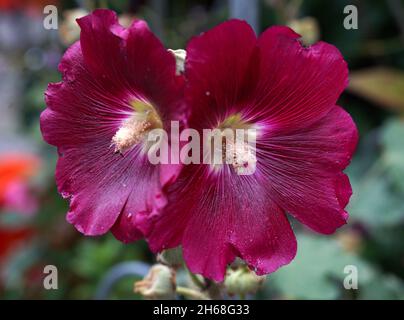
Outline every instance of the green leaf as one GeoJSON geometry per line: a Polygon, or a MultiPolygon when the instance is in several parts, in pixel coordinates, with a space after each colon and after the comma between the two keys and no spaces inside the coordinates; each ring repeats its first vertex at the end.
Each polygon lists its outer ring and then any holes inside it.
{"type": "Polygon", "coordinates": [[[345,266],[350,265],[355,265],[358,269],[359,281],[360,285],[370,281],[373,277],[373,271],[369,265],[356,256],[345,251],[335,239],[330,237],[326,238],[319,236],[300,234],[298,237],[298,252],[296,258],[287,266],[280,269],[268,277],[266,284],[268,290],[275,286],[283,297],[299,299],[335,299],[342,295],[343,289],[343,280],[346,275],[344,271],[345,266]]]}

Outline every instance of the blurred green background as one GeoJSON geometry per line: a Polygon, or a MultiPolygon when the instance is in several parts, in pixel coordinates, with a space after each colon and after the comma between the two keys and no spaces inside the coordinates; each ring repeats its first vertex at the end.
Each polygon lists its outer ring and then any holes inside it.
{"type": "Polygon", "coordinates": [[[353,186],[353,196],[348,208],[350,215],[349,223],[331,236],[319,235],[294,222],[298,243],[298,255],[290,265],[267,277],[261,291],[248,298],[273,299],[404,299],[404,8],[404,1],[396,0],[381,1],[377,0],[320,0],[202,1],[170,0],[82,1],[0,0],[0,299],[79,299],[99,297],[118,299],[139,299],[133,292],[133,283],[138,277],[133,273],[116,281],[109,290],[102,289],[105,278],[117,271],[123,262],[138,261],[153,265],[155,259],[143,241],[128,246],[118,242],[110,235],[98,238],[88,238],[81,235],[64,220],[69,205],[57,193],[53,176],[57,156],[56,150],[42,142],[38,121],[40,112],[44,109],[43,93],[48,82],[60,81],[57,65],[63,52],[80,35],[74,19],[98,7],[108,7],[118,12],[122,24],[127,25],[134,18],[145,19],[169,49],[184,48],[189,38],[233,16],[246,18],[260,32],[273,24],[287,24],[303,35],[303,40],[308,44],[320,39],[338,46],[350,66],[350,85],[339,102],[353,117],[360,131],[360,144],[351,165],[347,170],[353,186]],[[43,9],[49,3],[58,7],[58,30],[45,30],[43,26],[43,9]],[[357,266],[359,277],[358,290],[345,290],[343,286],[344,268],[347,264],[357,266]],[[55,265],[58,269],[58,290],[44,290],[44,265],[55,265]],[[344,6],[352,4],[358,8],[358,29],[348,30],[344,28],[344,6]]]}

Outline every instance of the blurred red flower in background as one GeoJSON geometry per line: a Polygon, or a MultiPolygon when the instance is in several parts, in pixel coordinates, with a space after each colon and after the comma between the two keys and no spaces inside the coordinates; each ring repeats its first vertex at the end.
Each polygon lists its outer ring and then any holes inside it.
{"type": "Polygon", "coordinates": [[[43,8],[48,5],[55,5],[59,2],[55,0],[0,0],[0,10],[2,11],[13,10],[21,10],[27,12],[39,14],[43,14],[43,8]]]}
{"type": "Polygon", "coordinates": [[[18,153],[8,153],[0,155],[0,209],[16,211],[16,212],[28,215],[35,213],[37,209],[38,204],[30,188],[30,181],[36,174],[40,166],[40,159],[36,156],[32,154],[18,153]]]}
{"type": "Polygon", "coordinates": [[[33,233],[31,229],[23,227],[14,228],[10,228],[0,227],[0,262],[1,264],[8,254],[15,249],[25,241],[31,237],[33,233]]]}

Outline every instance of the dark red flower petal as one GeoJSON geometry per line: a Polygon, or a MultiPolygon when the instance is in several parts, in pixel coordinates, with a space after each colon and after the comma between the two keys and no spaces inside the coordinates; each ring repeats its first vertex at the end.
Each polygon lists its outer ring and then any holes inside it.
{"type": "Polygon", "coordinates": [[[187,166],[183,170],[177,183],[170,188],[168,197],[169,202],[163,213],[157,217],[156,221],[146,233],[152,250],[157,251],[182,244],[184,258],[188,267],[192,272],[202,274],[206,277],[219,281],[223,280],[227,264],[233,261],[236,256],[241,256],[259,275],[275,271],[279,267],[290,262],[294,258],[296,251],[296,241],[286,216],[278,206],[272,201],[270,196],[255,178],[251,176],[241,176],[235,177],[225,172],[221,175],[210,174],[208,168],[187,166]]]}
{"type": "Polygon", "coordinates": [[[92,74],[104,79],[117,87],[124,85],[122,82],[116,83],[116,80],[121,80],[125,78],[126,72],[125,62],[127,57],[125,55],[125,39],[127,36],[127,30],[120,26],[115,12],[108,10],[95,10],[93,13],[81,18],[76,19],[81,29],[80,38],[80,43],[85,64],[92,74]]]}
{"type": "MultiPolygon", "coordinates": [[[[162,106],[159,110],[162,117],[166,119],[179,120],[184,108],[182,101],[178,100],[183,98],[183,90],[184,80],[182,76],[175,76],[176,70],[176,65],[174,55],[167,50],[160,41],[150,30],[144,21],[139,20],[134,22],[128,30],[127,43],[127,56],[129,57],[126,67],[131,78],[131,88],[138,88],[158,106],[162,106]]],[[[168,132],[170,128],[166,128],[168,132]]]]}
{"type": "Polygon", "coordinates": [[[258,121],[262,121],[267,125],[269,130],[279,130],[284,131],[307,127],[327,114],[334,106],[339,96],[348,84],[348,70],[347,65],[339,51],[333,45],[321,42],[307,48],[302,46],[298,40],[300,36],[287,27],[273,27],[266,30],[258,39],[258,46],[260,50],[260,61],[258,82],[247,112],[247,117],[251,117],[258,121]]]}
{"type": "Polygon", "coordinates": [[[271,190],[272,197],[281,207],[292,214],[303,223],[315,230],[322,233],[331,233],[346,222],[348,216],[344,209],[348,202],[351,192],[349,181],[342,171],[348,164],[351,158],[358,139],[357,129],[348,113],[336,105],[328,114],[319,121],[304,129],[300,129],[288,134],[268,134],[258,146],[257,158],[262,159],[264,173],[268,178],[268,186],[271,190]]]}
{"type": "Polygon", "coordinates": [[[245,22],[238,20],[230,20],[197,37],[192,38],[187,46],[187,54],[185,71],[188,82],[185,94],[188,105],[192,106],[191,126],[195,128],[213,128],[229,114],[236,111],[245,106],[240,104],[248,98],[255,83],[258,61],[255,52],[256,37],[251,27],[245,22]]]}

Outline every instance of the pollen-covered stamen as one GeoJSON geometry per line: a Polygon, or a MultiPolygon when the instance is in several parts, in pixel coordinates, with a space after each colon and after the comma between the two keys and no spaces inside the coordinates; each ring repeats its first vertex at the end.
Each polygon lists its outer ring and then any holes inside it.
{"type": "Polygon", "coordinates": [[[238,175],[243,175],[252,174],[255,170],[257,161],[255,152],[252,146],[246,141],[232,141],[223,141],[223,159],[225,163],[232,166],[235,171],[238,175]]]}
{"type": "Polygon", "coordinates": [[[123,153],[124,152],[136,144],[138,144],[143,138],[145,134],[151,127],[151,123],[146,120],[139,121],[139,120],[134,118],[126,119],[122,126],[116,133],[112,139],[112,142],[115,147],[115,152],[123,153]]]}
{"type": "Polygon", "coordinates": [[[255,151],[256,133],[257,135],[256,129],[254,125],[246,121],[239,114],[235,114],[228,117],[212,132],[208,147],[212,150],[211,155],[211,165],[214,170],[219,170],[226,164],[232,167],[237,174],[242,175],[254,174],[257,161],[255,151]]]}
{"type": "Polygon", "coordinates": [[[162,123],[160,118],[153,106],[145,102],[136,100],[131,103],[134,110],[133,115],[124,121],[121,126],[112,138],[112,144],[115,148],[114,151],[121,154],[143,141],[148,132],[153,129],[162,127],[162,123]]]}

